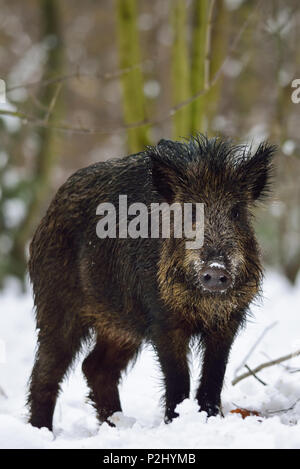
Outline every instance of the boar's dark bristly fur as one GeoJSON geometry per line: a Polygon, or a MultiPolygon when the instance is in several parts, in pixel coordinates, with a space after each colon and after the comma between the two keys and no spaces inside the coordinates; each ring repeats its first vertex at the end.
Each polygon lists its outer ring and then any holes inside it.
{"type": "Polygon", "coordinates": [[[161,140],[156,147],[149,147],[142,153],[92,165],[74,173],[58,191],[35,233],[30,248],[29,270],[34,292],[38,333],[38,349],[31,377],[29,399],[30,421],[34,426],[52,428],[52,419],[60,384],[82,344],[93,332],[96,336],[96,346],[83,362],[83,371],[100,421],[107,421],[114,412],[121,410],[118,388],[121,373],[136,356],[144,341],[150,342],[156,351],[164,377],[165,391],[165,420],[170,421],[177,416],[175,409],[178,403],[189,396],[190,388],[188,361],[189,345],[192,338],[199,340],[203,358],[201,378],[196,396],[201,410],[213,416],[220,411],[220,395],[229,352],[237,331],[245,321],[250,303],[258,295],[262,273],[258,247],[251,223],[251,206],[267,192],[274,147],[262,143],[253,154],[246,146],[236,146],[221,139],[209,139],[199,136],[185,143],[161,140]],[[152,202],[205,203],[204,245],[198,249],[186,249],[186,239],[117,238],[98,239],[96,232],[96,208],[100,203],[111,202],[118,208],[120,194],[127,195],[129,204],[140,201],[149,207],[152,202]],[[224,289],[217,283],[224,282],[224,289]]]}

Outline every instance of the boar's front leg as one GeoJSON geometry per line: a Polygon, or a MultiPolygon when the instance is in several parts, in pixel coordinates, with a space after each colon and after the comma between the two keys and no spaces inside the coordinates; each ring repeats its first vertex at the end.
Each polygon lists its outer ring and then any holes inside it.
{"type": "Polygon", "coordinates": [[[202,338],[202,343],[204,350],[202,369],[202,374],[199,387],[197,391],[196,398],[200,407],[200,411],[206,411],[209,416],[214,416],[221,412],[221,392],[227,363],[231,347],[239,325],[233,324],[228,324],[227,328],[215,329],[210,331],[206,331],[202,338]]]}
{"type": "Polygon", "coordinates": [[[190,384],[189,371],[187,359],[189,348],[189,337],[180,329],[166,330],[160,330],[158,334],[156,334],[153,344],[158,356],[164,378],[165,392],[164,400],[165,404],[165,422],[168,423],[180,414],[175,412],[176,406],[185,399],[189,397],[190,389],[190,384]]]}

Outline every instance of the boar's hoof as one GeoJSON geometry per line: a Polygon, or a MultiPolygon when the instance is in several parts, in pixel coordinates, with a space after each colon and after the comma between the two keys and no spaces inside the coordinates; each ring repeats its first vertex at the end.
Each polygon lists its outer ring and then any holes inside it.
{"type": "Polygon", "coordinates": [[[213,416],[222,415],[222,413],[219,405],[211,404],[205,403],[207,404],[200,404],[200,407],[199,412],[204,411],[208,414],[207,415],[208,418],[213,416]]]}
{"type": "Polygon", "coordinates": [[[167,424],[171,423],[173,419],[177,418],[179,415],[178,413],[174,411],[168,410],[165,415],[164,420],[165,423],[167,424]]]}

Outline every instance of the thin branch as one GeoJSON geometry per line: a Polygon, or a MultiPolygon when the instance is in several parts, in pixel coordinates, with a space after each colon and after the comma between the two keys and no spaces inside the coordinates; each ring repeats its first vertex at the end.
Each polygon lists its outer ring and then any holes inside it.
{"type": "Polygon", "coordinates": [[[49,121],[49,118],[54,108],[59,94],[61,89],[62,85],[60,82],[57,87],[53,96],[46,114],[44,118],[44,121],[46,125],[49,121]]]}
{"type": "Polygon", "coordinates": [[[250,376],[251,375],[258,381],[263,385],[266,386],[267,384],[257,376],[253,370],[247,365],[245,365],[245,367],[249,372],[250,376]]]}
{"type": "Polygon", "coordinates": [[[40,100],[32,91],[28,89],[27,92],[29,96],[29,97],[32,101],[34,106],[39,110],[43,112],[47,112],[47,106],[43,104],[40,100]]]}
{"type": "Polygon", "coordinates": [[[241,368],[243,368],[247,362],[254,351],[265,336],[278,322],[274,322],[265,328],[261,334],[251,348],[241,363],[236,369],[234,373],[234,376],[236,376],[241,368]]]}
{"type": "Polygon", "coordinates": [[[129,67],[110,72],[99,73],[93,74],[84,72],[80,72],[79,69],[75,72],[52,78],[43,80],[39,80],[32,82],[10,86],[6,90],[7,93],[11,92],[17,89],[25,88],[26,89],[38,86],[43,87],[54,84],[59,83],[73,79],[89,78],[90,79],[101,79],[106,80],[119,78],[121,76],[128,73],[134,69],[144,66],[144,62],[142,62],[129,67]]]}
{"type": "Polygon", "coordinates": [[[0,388],[0,396],[4,397],[6,400],[8,397],[7,395],[1,386],[0,388]]]}
{"type": "Polygon", "coordinates": [[[247,416],[251,416],[250,415],[256,416],[260,416],[259,412],[253,409],[250,409],[242,407],[239,405],[233,402],[232,403],[236,408],[236,410],[240,410],[248,413],[251,414],[247,416]]]}
{"type": "MultiPolygon", "coordinates": [[[[300,355],[300,350],[297,351],[289,354],[271,361],[270,361],[263,363],[252,370],[237,377],[232,381],[232,385],[234,386],[235,385],[242,380],[252,375],[257,373],[263,369],[283,362],[284,361],[288,360],[300,355]]],[[[247,365],[244,366],[247,368],[247,365]]]]}
{"type": "Polygon", "coordinates": [[[294,408],[300,400],[300,398],[298,399],[288,408],[284,409],[274,410],[275,411],[268,410],[267,413],[270,414],[282,413],[287,412],[294,409],[294,408]]]}
{"type": "MultiPolygon", "coordinates": [[[[187,99],[170,108],[166,114],[155,120],[149,120],[147,119],[129,124],[120,126],[116,128],[104,129],[77,127],[64,123],[60,123],[56,125],[52,124],[50,125],[44,121],[21,111],[16,111],[0,110],[0,115],[5,115],[20,118],[24,123],[39,127],[48,127],[54,130],[66,133],[83,134],[96,134],[103,135],[123,132],[134,128],[157,125],[169,119],[178,111],[191,103],[208,92],[217,82],[223,72],[224,67],[231,54],[236,48],[243,34],[249,25],[256,12],[262,4],[262,0],[259,0],[251,13],[245,21],[229,49],[228,54],[210,82],[202,89],[187,99]]],[[[7,92],[18,88],[35,86],[40,83],[44,86],[73,78],[78,78],[91,75],[80,73],[75,73],[39,82],[35,82],[22,85],[17,85],[8,89],[7,92]]],[[[122,69],[112,73],[99,74],[97,78],[102,78],[107,79],[117,77],[129,72],[136,67],[140,67],[141,63],[127,69],[122,69]]]]}
{"type": "MultiPolygon", "coordinates": [[[[289,371],[293,368],[291,367],[287,364],[288,365],[281,363],[278,365],[284,369],[284,370],[289,371]]],[[[261,352],[264,357],[269,361],[273,360],[273,358],[265,352],[261,352]]]]}

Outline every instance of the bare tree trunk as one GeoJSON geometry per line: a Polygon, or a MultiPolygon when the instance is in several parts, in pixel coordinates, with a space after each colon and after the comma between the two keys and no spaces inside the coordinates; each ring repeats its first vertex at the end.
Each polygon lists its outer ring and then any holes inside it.
{"type": "MultiPolygon", "coordinates": [[[[58,150],[57,146],[58,140],[54,138],[53,131],[50,127],[61,114],[61,102],[57,98],[57,85],[50,85],[42,88],[40,96],[40,101],[46,111],[41,113],[41,118],[46,119],[50,126],[39,130],[40,143],[40,148],[36,157],[36,165],[32,180],[31,198],[26,215],[15,236],[12,253],[17,270],[16,274],[20,276],[26,271],[26,260],[25,247],[36,226],[36,224],[49,194],[51,171],[57,157],[58,150]]],[[[43,37],[47,43],[48,53],[43,79],[47,79],[62,75],[63,62],[62,57],[62,42],[60,24],[60,17],[59,4],[58,0],[42,0],[41,5],[41,13],[44,26],[43,31],[43,37]]]]}
{"type": "MultiPolygon", "coordinates": [[[[171,19],[173,32],[174,36],[172,50],[172,82],[173,106],[185,100],[190,96],[189,75],[188,47],[187,46],[187,21],[186,2],[183,0],[173,0],[171,4],[171,19]]],[[[176,138],[189,136],[190,128],[190,106],[186,106],[176,112],[173,118],[173,137],[176,138]]]]}
{"type": "MultiPolygon", "coordinates": [[[[212,19],[211,38],[211,46],[208,75],[208,82],[213,78],[220,68],[226,55],[228,47],[228,34],[229,14],[224,0],[215,0],[215,5],[212,19]]],[[[222,83],[222,79],[219,79],[216,84],[214,84],[205,96],[204,102],[206,121],[206,128],[203,130],[209,134],[212,133],[212,121],[216,114],[219,105],[222,83]]]]}
{"type": "MultiPolygon", "coordinates": [[[[204,89],[205,81],[205,61],[206,39],[208,12],[208,4],[207,0],[194,0],[192,16],[193,23],[192,44],[191,76],[191,93],[194,95],[201,90],[204,89]]],[[[191,104],[191,133],[200,132],[204,132],[205,104],[205,96],[201,96],[191,104]]]]}
{"type": "MultiPolygon", "coordinates": [[[[299,197],[300,193],[297,174],[299,170],[299,162],[294,154],[285,157],[279,156],[276,161],[276,169],[281,178],[280,194],[276,194],[284,204],[286,208],[278,215],[277,227],[278,251],[280,267],[284,274],[291,284],[295,284],[300,267],[300,252],[299,233],[295,234],[299,228],[299,197]]],[[[288,39],[283,37],[277,30],[274,34],[274,40],[276,44],[277,60],[276,66],[277,76],[277,97],[274,108],[274,113],[271,128],[271,138],[278,146],[279,150],[281,150],[285,141],[289,140],[289,128],[287,124],[290,112],[293,105],[291,101],[291,90],[290,83],[284,86],[280,82],[280,74],[286,65],[286,54],[289,52],[294,63],[297,64],[297,57],[298,50],[294,47],[288,50],[287,45],[288,39]]],[[[274,3],[274,13],[278,18],[280,6],[274,3]]],[[[298,69],[296,64],[295,71],[298,69]]]]}
{"type": "MultiPolygon", "coordinates": [[[[137,27],[137,7],[136,0],[116,0],[117,23],[117,27],[119,50],[119,60],[121,69],[128,69],[128,73],[124,73],[121,78],[123,93],[123,106],[125,123],[129,125],[138,122],[142,122],[146,119],[145,100],[143,89],[143,78],[141,68],[141,61],[138,32],[137,27]]],[[[127,133],[128,137],[128,145],[130,152],[139,152],[149,143],[147,126],[139,126],[135,128],[129,128],[127,133]]]]}

